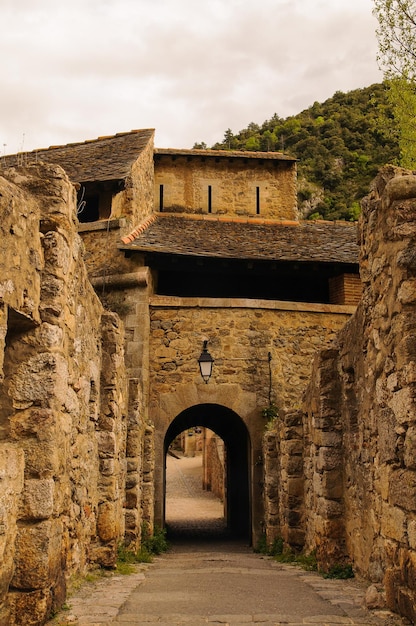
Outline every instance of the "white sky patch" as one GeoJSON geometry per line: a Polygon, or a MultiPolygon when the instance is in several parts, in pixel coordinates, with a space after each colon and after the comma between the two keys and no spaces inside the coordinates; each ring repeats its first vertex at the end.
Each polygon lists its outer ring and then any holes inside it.
{"type": "Polygon", "coordinates": [[[33,149],[141,128],[155,128],[157,147],[185,148],[204,140],[208,146],[222,139],[228,127],[236,133],[252,122],[260,124],[276,113],[281,117],[295,114],[317,101],[323,101],[338,91],[347,91],[383,80],[377,66],[376,20],[372,15],[373,0],[214,0],[202,3],[190,0],[5,0],[0,2],[0,21],[2,33],[0,73],[0,151],[10,154],[21,149],[23,136],[25,149],[33,149]]]}

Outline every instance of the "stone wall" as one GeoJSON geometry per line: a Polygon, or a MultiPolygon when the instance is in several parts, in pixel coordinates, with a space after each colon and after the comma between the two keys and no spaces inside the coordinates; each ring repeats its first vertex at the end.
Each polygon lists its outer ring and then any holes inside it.
{"type": "Polygon", "coordinates": [[[75,190],[60,167],[39,165],[3,171],[0,180],[0,199],[3,218],[1,229],[3,248],[0,291],[1,328],[0,435],[0,493],[0,546],[2,565],[0,581],[0,624],[42,625],[50,611],[64,602],[67,583],[72,574],[83,573],[92,563],[114,566],[117,546],[124,533],[123,512],[125,490],[126,384],[124,360],[123,329],[117,316],[105,312],[88,279],[83,257],[83,245],[77,233],[75,190]]]}
{"type": "Polygon", "coordinates": [[[281,413],[272,428],[265,433],[263,446],[264,466],[264,490],[265,512],[263,533],[268,546],[272,546],[275,539],[283,539],[286,545],[296,550],[302,549],[305,543],[305,532],[306,510],[304,498],[305,480],[304,468],[303,413],[299,410],[293,412],[281,413]]]}
{"type": "Polygon", "coordinates": [[[155,170],[154,204],[157,209],[168,212],[206,213],[211,212],[218,215],[250,216],[283,220],[296,220],[298,216],[297,209],[296,180],[296,165],[293,161],[277,160],[249,160],[249,166],[245,163],[243,158],[219,158],[197,157],[157,155],[155,170]],[[160,204],[160,189],[163,185],[163,206],[161,210],[160,204]],[[211,197],[211,206],[208,205],[211,197]]]}
{"type": "Polygon", "coordinates": [[[177,385],[198,381],[200,377],[197,361],[205,338],[209,340],[208,347],[215,360],[211,384],[237,384],[242,390],[255,393],[258,397],[258,405],[260,410],[269,404],[269,368],[268,353],[271,352],[272,388],[273,401],[283,410],[300,405],[302,395],[310,376],[311,366],[315,352],[334,338],[337,331],[341,329],[355,308],[324,305],[248,300],[225,300],[197,298],[180,298],[155,296],[150,299],[150,349],[151,399],[157,398],[161,393],[174,393],[177,385]]]}
{"type": "Polygon", "coordinates": [[[106,220],[79,224],[78,229],[83,240],[85,249],[84,256],[90,278],[100,278],[101,294],[112,289],[114,280],[134,271],[136,263],[126,258],[124,252],[118,250],[118,246],[122,239],[151,216],[154,209],[153,186],[154,174],[153,151],[153,139],[144,147],[136,161],[132,165],[130,175],[126,178],[124,188],[112,197],[111,216],[106,220]]]}
{"type": "Polygon", "coordinates": [[[223,440],[207,429],[204,429],[207,431],[204,443],[203,454],[203,488],[211,492],[222,501],[224,501],[225,471],[226,464],[225,459],[226,452],[223,440]]]}
{"type": "Polygon", "coordinates": [[[313,359],[316,350],[328,344],[349,318],[355,307],[247,300],[222,300],[198,298],[177,298],[154,296],[150,298],[150,379],[149,416],[155,427],[155,456],[157,463],[155,479],[157,503],[163,499],[163,439],[170,424],[182,411],[201,404],[214,404],[229,408],[236,413],[247,428],[251,449],[253,542],[259,533],[259,526],[263,520],[261,486],[262,438],[266,424],[261,412],[269,405],[269,395],[281,411],[300,407],[303,393],[310,378],[313,359]],[[213,373],[208,385],[203,384],[197,362],[204,339],[209,339],[208,348],[214,359],[213,373]],[[271,388],[269,376],[269,362],[271,366],[271,388]]]}
{"type": "Polygon", "coordinates": [[[361,275],[364,288],[362,301],[356,313],[341,332],[332,348],[320,354],[316,361],[312,383],[306,396],[305,443],[304,449],[306,488],[305,506],[308,512],[306,523],[306,547],[317,550],[318,562],[324,570],[335,562],[350,560],[358,573],[374,583],[389,608],[407,617],[413,624],[416,620],[416,381],[416,272],[415,251],[416,229],[416,176],[412,172],[386,166],[375,180],[371,193],[364,201],[361,222],[361,275]]]}

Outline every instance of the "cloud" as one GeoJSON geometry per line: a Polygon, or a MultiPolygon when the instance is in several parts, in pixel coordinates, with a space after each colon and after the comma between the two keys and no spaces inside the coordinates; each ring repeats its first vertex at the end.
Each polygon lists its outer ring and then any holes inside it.
{"type": "Polygon", "coordinates": [[[350,0],[346,8],[344,0],[213,0],[197,4],[192,0],[95,0],[72,0],[66,3],[46,0],[3,0],[0,17],[2,24],[2,46],[0,114],[0,144],[7,143],[7,153],[19,150],[23,133],[28,149],[144,127],[156,127],[156,144],[165,147],[191,147],[195,141],[206,141],[209,145],[221,139],[227,127],[236,132],[252,121],[261,123],[276,113],[282,117],[296,113],[316,101],[328,98],[336,91],[353,89],[381,80],[376,64],[375,22],[371,14],[371,0],[350,0]]]}

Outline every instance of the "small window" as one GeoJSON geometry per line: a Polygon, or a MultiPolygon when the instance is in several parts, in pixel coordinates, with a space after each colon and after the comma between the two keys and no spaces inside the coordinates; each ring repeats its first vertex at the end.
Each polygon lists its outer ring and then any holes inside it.
{"type": "Polygon", "coordinates": [[[107,219],[111,216],[113,190],[102,185],[85,183],[80,189],[78,193],[77,208],[77,214],[78,220],[82,223],[87,223],[107,219]]]}
{"type": "Polygon", "coordinates": [[[258,185],[256,188],[256,214],[259,215],[260,213],[260,188],[258,185]]]}
{"type": "Polygon", "coordinates": [[[79,221],[82,223],[86,223],[95,221],[99,220],[99,198],[98,194],[93,196],[85,197],[78,205],[78,210],[77,212],[79,221]]]}
{"type": "Polygon", "coordinates": [[[212,213],[212,186],[210,185],[208,185],[208,213],[212,213]]]}
{"type": "Polygon", "coordinates": [[[160,212],[162,212],[164,208],[164,185],[162,184],[160,184],[159,189],[159,208],[160,212]]]}

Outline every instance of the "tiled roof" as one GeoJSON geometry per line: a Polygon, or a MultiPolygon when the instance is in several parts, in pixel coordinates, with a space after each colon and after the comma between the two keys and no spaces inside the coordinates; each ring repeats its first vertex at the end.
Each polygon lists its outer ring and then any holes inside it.
{"type": "Polygon", "coordinates": [[[169,149],[155,148],[154,153],[161,156],[183,156],[190,157],[194,156],[198,157],[225,158],[223,159],[235,158],[244,159],[273,160],[296,161],[297,159],[291,156],[278,152],[264,152],[246,151],[224,150],[198,149],[169,149]]]}
{"type": "Polygon", "coordinates": [[[273,220],[248,219],[207,216],[168,214],[161,213],[154,216],[124,239],[120,249],[190,256],[198,256],[255,260],[308,261],[358,264],[357,228],[355,224],[344,222],[305,221],[299,222],[277,222],[273,220]]]}
{"type": "Polygon", "coordinates": [[[144,129],[103,137],[80,143],[74,143],[61,146],[52,146],[48,149],[44,149],[2,157],[1,165],[8,167],[23,164],[28,164],[41,161],[61,165],[73,182],[83,182],[125,179],[129,175],[131,167],[142,151],[153,137],[154,129],[144,129]]]}

